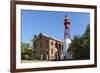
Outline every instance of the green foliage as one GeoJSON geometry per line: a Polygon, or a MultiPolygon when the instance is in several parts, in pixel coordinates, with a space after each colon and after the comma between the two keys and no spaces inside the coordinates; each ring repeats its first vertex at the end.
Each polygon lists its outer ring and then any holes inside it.
{"type": "Polygon", "coordinates": [[[21,42],[21,59],[24,60],[33,60],[35,56],[34,54],[33,47],[33,41],[36,39],[37,35],[33,35],[35,36],[32,38],[33,39],[29,41],[32,43],[27,43],[21,42]]]}
{"type": "Polygon", "coordinates": [[[69,48],[69,51],[72,52],[73,56],[73,59],[78,60],[85,59],[89,59],[90,57],[90,25],[88,24],[84,33],[82,33],[84,34],[80,36],[76,35],[73,37],[72,42],[69,48]]]}
{"type": "Polygon", "coordinates": [[[32,49],[29,43],[23,43],[22,41],[21,46],[21,59],[24,60],[31,60],[32,58],[32,49]]]}

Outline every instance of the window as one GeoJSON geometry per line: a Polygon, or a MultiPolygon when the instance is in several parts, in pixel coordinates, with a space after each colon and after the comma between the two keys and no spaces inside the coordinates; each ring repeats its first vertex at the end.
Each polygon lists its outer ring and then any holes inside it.
{"type": "Polygon", "coordinates": [[[51,42],[52,47],[53,46],[53,42],[51,42]]]}
{"type": "Polygon", "coordinates": [[[56,41],[55,46],[57,49],[57,43],[56,41]]]}
{"type": "Polygon", "coordinates": [[[59,44],[59,48],[61,48],[61,44],[59,44]]]}
{"type": "Polygon", "coordinates": [[[53,54],[53,47],[51,50],[51,54],[53,54]]]}

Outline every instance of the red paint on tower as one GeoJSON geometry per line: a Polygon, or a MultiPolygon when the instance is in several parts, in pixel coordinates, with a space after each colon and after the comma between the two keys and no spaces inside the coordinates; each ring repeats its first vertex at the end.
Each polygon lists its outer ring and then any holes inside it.
{"type": "Polygon", "coordinates": [[[64,26],[65,26],[64,39],[68,39],[67,38],[69,34],[70,23],[70,19],[69,16],[65,16],[64,26]]]}

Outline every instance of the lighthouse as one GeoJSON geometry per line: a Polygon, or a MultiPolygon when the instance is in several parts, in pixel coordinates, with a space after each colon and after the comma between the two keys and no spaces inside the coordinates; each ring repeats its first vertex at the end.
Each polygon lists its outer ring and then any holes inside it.
{"type": "Polygon", "coordinates": [[[63,43],[64,41],[63,46],[64,46],[63,49],[64,60],[70,59],[71,57],[71,55],[68,51],[70,43],[71,45],[70,32],[70,17],[69,16],[65,16],[64,25],[65,29],[64,34],[64,39],[63,43]]]}

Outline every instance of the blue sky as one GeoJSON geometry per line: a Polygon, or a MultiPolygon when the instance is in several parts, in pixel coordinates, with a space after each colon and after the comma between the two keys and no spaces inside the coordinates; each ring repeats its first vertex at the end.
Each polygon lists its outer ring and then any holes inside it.
{"type": "Polygon", "coordinates": [[[21,10],[21,29],[22,27],[21,31],[22,29],[21,36],[22,42],[31,42],[29,41],[33,38],[34,34],[39,34],[41,32],[45,33],[58,39],[63,40],[64,38],[64,21],[65,15],[68,15],[70,18],[71,25],[70,26],[70,32],[71,38],[75,35],[79,35],[83,34],[86,28],[86,27],[90,22],[90,15],[89,13],[69,12],[60,12],[56,11],[58,12],[52,11],[43,11],[27,10],[21,10]]]}

